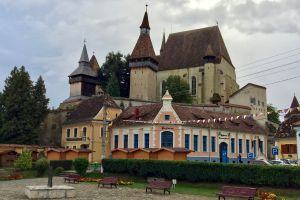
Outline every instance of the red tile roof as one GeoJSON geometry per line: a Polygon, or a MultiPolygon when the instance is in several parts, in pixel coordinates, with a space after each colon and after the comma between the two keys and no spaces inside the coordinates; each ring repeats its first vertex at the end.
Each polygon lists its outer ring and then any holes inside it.
{"type": "Polygon", "coordinates": [[[140,28],[143,28],[150,29],[148,17],[148,15],[147,11],[146,11],[143,18],[142,25],[141,23],[140,28]]]}
{"type": "Polygon", "coordinates": [[[149,57],[155,60],[156,60],[156,56],[155,53],[150,36],[149,34],[140,34],[140,35],[136,44],[133,50],[131,55],[131,59],[145,58],[149,58],[149,57]]]}
{"type": "MultiPolygon", "coordinates": [[[[247,119],[240,118],[236,120],[229,120],[232,117],[237,115],[231,115],[219,112],[204,110],[200,107],[190,106],[186,106],[178,104],[173,103],[172,106],[175,111],[179,117],[181,121],[186,121],[182,126],[197,127],[202,127],[215,129],[226,130],[241,132],[259,133],[266,134],[266,132],[263,128],[258,125],[254,119],[248,117],[247,119]],[[226,121],[217,122],[212,123],[213,119],[225,118],[229,119],[226,121]],[[203,120],[203,119],[207,120],[210,119],[211,123],[197,123],[197,120],[203,120]]],[[[160,110],[162,106],[162,103],[155,103],[157,104],[152,104],[140,106],[130,107],[123,112],[114,122],[113,127],[135,126],[147,123],[151,123],[157,115],[160,110]],[[135,108],[139,110],[139,114],[137,117],[134,113],[135,108]]]]}
{"type": "Polygon", "coordinates": [[[231,64],[231,60],[227,50],[218,26],[212,26],[214,27],[209,27],[193,30],[175,33],[170,34],[165,45],[163,53],[160,57],[159,68],[160,71],[184,68],[191,67],[203,66],[205,64],[205,60],[202,58],[206,55],[208,46],[211,45],[211,52],[213,52],[216,57],[216,63],[220,63],[222,57],[226,60],[231,64]]]}
{"type": "Polygon", "coordinates": [[[104,104],[105,103],[107,107],[115,108],[119,108],[118,106],[112,98],[108,95],[103,95],[99,96],[95,96],[88,99],[82,101],[75,110],[71,112],[64,123],[67,124],[80,122],[92,120],[98,113],[102,108],[104,104]]]}

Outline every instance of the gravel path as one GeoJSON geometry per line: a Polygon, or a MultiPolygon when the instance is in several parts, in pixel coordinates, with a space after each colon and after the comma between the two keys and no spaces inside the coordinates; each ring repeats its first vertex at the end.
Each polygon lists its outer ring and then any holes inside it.
{"type": "MultiPolygon", "coordinates": [[[[120,200],[118,199],[127,200],[139,200],[143,199],[150,200],[172,200],[176,199],[181,200],[211,200],[216,198],[201,197],[197,196],[190,195],[186,195],[171,193],[171,195],[164,195],[160,192],[152,194],[148,193],[146,194],[144,190],[138,189],[133,189],[126,187],[119,187],[116,189],[110,189],[102,188],[98,189],[96,184],[82,183],[78,184],[66,184],[76,188],[76,199],[87,199],[91,200],[95,199],[112,200],[120,200]]],[[[47,185],[47,178],[37,178],[35,179],[25,179],[13,181],[0,181],[0,200],[6,200],[27,199],[24,194],[24,190],[25,186],[34,185],[47,185]]],[[[54,184],[59,185],[63,184],[63,178],[55,177],[53,181],[54,184]]]]}

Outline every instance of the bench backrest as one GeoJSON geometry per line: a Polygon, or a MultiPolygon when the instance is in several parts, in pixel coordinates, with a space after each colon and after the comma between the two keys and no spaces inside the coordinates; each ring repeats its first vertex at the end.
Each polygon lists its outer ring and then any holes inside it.
{"type": "Polygon", "coordinates": [[[149,187],[160,188],[171,188],[172,184],[172,182],[170,181],[150,181],[149,183],[149,187]]]}
{"type": "Polygon", "coordinates": [[[76,174],[69,174],[68,177],[70,178],[79,179],[80,177],[80,175],[76,174]]]}
{"type": "Polygon", "coordinates": [[[118,178],[116,177],[105,177],[100,181],[105,183],[106,182],[113,183],[117,183],[118,182],[118,178]]]}
{"type": "Polygon", "coordinates": [[[253,197],[256,195],[257,188],[243,187],[226,186],[223,186],[222,189],[222,194],[229,195],[239,195],[253,197]]]}

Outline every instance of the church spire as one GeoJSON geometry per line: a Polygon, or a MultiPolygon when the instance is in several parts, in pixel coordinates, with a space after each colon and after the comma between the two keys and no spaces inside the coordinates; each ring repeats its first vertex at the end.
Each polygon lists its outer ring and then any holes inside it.
{"type": "Polygon", "coordinates": [[[163,37],[160,51],[160,55],[162,55],[164,51],[165,47],[165,32],[163,32],[163,37]]]}
{"type": "Polygon", "coordinates": [[[89,59],[86,47],[85,41],[84,40],[84,44],[81,55],[79,62],[80,63],[84,63],[82,62],[89,63],[89,59]]]}
{"type": "Polygon", "coordinates": [[[146,9],[143,19],[141,26],[140,24],[141,33],[149,34],[150,30],[150,27],[148,17],[147,9],[148,5],[146,3],[146,9]]]}

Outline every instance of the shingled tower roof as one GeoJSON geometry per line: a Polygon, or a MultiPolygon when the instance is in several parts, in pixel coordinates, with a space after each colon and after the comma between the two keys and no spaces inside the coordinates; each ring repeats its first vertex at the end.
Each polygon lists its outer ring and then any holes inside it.
{"type": "Polygon", "coordinates": [[[160,71],[193,67],[203,66],[205,63],[205,59],[203,59],[207,53],[207,49],[210,44],[211,50],[216,58],[216,63],[220,63],[223,57],[228,63],[232,64],[231,60],[222,37],[221,33],[218,26],[209,27],[193,30],[175,33],[170,34],[165,44],[163,55],[160,56],[159,69],[160,71]]]}
{"type": "Polygon", "coordinates": [[[143,21],[140,27],[140,35],[136,44],[133,50],[131,55],[131,59],[132,59],[151,58],[155,60],[156,60],[156,57],[155,53],[150,36],[150,28],[148,18],[147,10],[146,9],[144,16],[143,21]]]}
{"type": "Polygon", "coordinates": [[[88,76],[97,77],[97,73],[94,72],[91,67],[90,64],[89,58],[87,53],[86,44],[84,44],[78,66],[69,76],[70,77],[76,76],[79,75],[84,75],[88,76]]]}
{"type": "Polygon", "coordinates": [[[298,110],[299,104],[299,103],[296,96],[294,96],[292,102],[290,106],[290,108],[288,112],[285,116],[285,119],[289,118],[291,115],[300,115],[300,111],[298,110]]]}
{"type": "Polygon", "coordinates": [[[90,65],[92,69],[95,73],[99,73],[98,72],[100,69],[100,67],[97,60],[95,55],[93,55],[90,60],[90,65]]]}
{"type": "Polygon", "coordinates": [[[143,28],[150,29],[148,17],[147,8],[146,6],[146,10],[143,18],[142,25],[141,23],[140,28],[143,28]]]}

